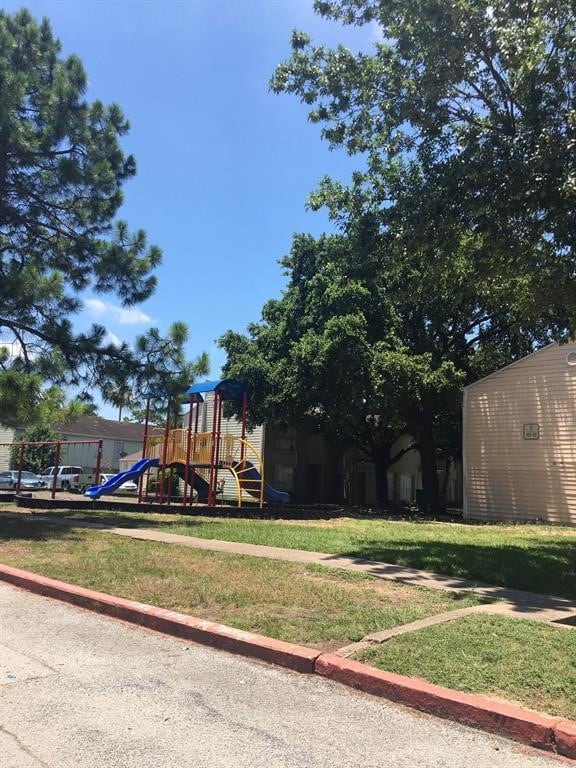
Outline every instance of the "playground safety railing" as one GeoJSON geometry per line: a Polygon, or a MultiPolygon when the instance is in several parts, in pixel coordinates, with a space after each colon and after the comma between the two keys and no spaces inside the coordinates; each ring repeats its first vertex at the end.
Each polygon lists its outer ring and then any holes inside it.
{"type": "MultiPolygon", "coordinates": [[[[190,447],[188,447],[188,430],[184,429],[176,429],[170,431],[167,439],[166,450],[166,464],[179,463],[186,464],[187,460],[192,464],[210,464],[212,453],[213,437],[212,433],[199,433],[190,435],[190,447]]],[[[163,437],[160,442],[160,454],[159,458],[162,460],[163,441],[163,437]]]]}

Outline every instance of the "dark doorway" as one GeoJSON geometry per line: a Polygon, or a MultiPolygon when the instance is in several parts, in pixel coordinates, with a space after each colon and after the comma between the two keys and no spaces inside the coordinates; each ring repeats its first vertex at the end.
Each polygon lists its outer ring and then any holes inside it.
{"type": "Polygon", "coordinates": [[[322,465],[315,463],[308,463],[306,469],[306,501],[311,502],[317,502],[322,500],[322,465]]]}
{"type": "Polygon", "coordinates": [[[360,472],[356,474],[355,494],[355,498],[354,500],[357,505],[364,506],[366,503],[366,472],[360,472]]]}

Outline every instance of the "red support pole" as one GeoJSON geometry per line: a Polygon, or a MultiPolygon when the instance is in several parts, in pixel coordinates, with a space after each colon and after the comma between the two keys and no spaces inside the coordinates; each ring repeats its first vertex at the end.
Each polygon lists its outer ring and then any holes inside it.
{"type": "Polygon", "coordinates": [[[100,472],[102,456],[103,448],[103,441],[99,439],[98,444],[96,457],[95,478],[95,485],[100,485],[100,472]]]}
{"type": "Polygon", "coordinates": [[[161,475],[159,499],[159,503],[162,504],[164,497],[164,487],[166,468],[166,463],[168,442],[170,427],[170,400],[168,400],[166,420],[164,434],[164,440],[162,452],[162,458],[161,475]]]}
{"type": "Polygon", "coordinates": [[[20,448],[19,457],[18,476],[16,490],[18,494],[21,489],[21,479],[23,467],[24,456],[24,452],[25,444],[21,444],[20,448]]]}
{"type": "Polygon", "coordinates": [[[214,494],[215,504],[218,500],[217,498],[218,478],[218,473],[220,458],[221,434],[221,426],[223,406],[223,401],[221,395],[219,395],[218,421],[217,432],[216,457],[216,461],[214,481],[214,494]]]}
{"type": "Polygon", "coordinates": [[[197,439],[197,436],[199,432],[199,422],[200,406],[204,404],[204,401],[198,398],[196,402],[195,427],[194,425],[194,452],[199,451],[197,439]]]}
{"type": "Polygon", "coordinates": [[[217,460],[216,447],[216,440],[218,417],[219,393],[214,390],[213,409],[213,418],[212,437],[211,454],[209,474],[208,506],[215,506],[215,480],[214,476],[215,472],[215,465],[217,460]]]}
{"type": "MultiPolygon", "coordinates": [[[[186,462],[184,472],[184,487],[183,506],[185,507],[187,503],[188,495],[190,465],[191,447],[192,412],[193,404],[194,400],[192,395],[189,396],[189,405],[188,428],[187,435],[186,458],[186,462]]],[[[190,492],[191,498],[193,498],[193,491],[190,492]]],[[[193,475],[192,477],[192,484],[193,482],[193,475]]]]}
{"type": "MultiPolygon", "coordinates": [[[[148,396],[146,405],[143,440],[142,453],[142,459],[146,458],[148,435],[150,408],[150,397],[148,396]]],[[[144,476],[142,475],[139,482],[138,499],[138,503],[139,505],[142,501],[144,482],[144,476]]],[[[148,487],[149,473],[147,474],[146,486],[148,487]]]]}
{"type": "Polygon", "coordinates": [[[245,446],[244,442],[246,438],[247,418],[247,413],[248,395],[245,391],[243,395],[242,406],[242,430],[241,437],[242,441],[241,446],[241,462],[243,462],[245,454],[245,446]]]}
{"type": "MultiPolygon", "coordinates": [[[[173,470],[171,470],[169,475],[167,475],[168,483],[167,482],[166,495],[166,502],[169,507],[171,503],[172,493],[172,484],[173,470]]],[[[166,475],[165,478],[166,480],[166,475]]]]}
{"type": "MultiPolygon", "coordinates": [[[[201,400],[201,396],[196,396],[196,412],[195,416],[194,437],[194,453],[197,449],[197,440],[199,421],[199,412],[200,406],[203,401],[201,400]]],[[[194,481],[195,469],[193,466],[192,471],[192,487],[194,487],[194,481]]],[[[191,493],[191,499],[190,503],[193,504],[193,493],[191,493]]]]}
{"type": "Polygon", "coordinates": [[[58,473],[60,456],[60,450],[61,444],[59,440],[56,445],[55,465],[53,469],[53,477],[51,498],[55,499],[58,473]]]}

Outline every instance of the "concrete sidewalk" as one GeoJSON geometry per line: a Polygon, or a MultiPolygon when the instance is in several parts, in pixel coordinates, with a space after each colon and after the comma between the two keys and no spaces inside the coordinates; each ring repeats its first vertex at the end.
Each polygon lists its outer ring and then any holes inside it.
{"type": "MultiPolygon", "coordinates": [[[[576,601],[556,596],[544,595],[487,584],[397,565],[340,555],[246,543],[201,538],[148,529],[118,527],[108,524],[19,512],[21,513],[3,513],[69,527],[99,530],[123,537],[183,546],[198,549],[331,567],[363,573],[380,579],[399,582],[415,586],[454,592],[472,592],[495,604],[482,605],[466,611],[498,613],[517,617],[549,622],[571,622],[558,625],[569,627],[572,620],[576,626],[576,601]]],[[[459,612],[451,612],[417,622],[411,631],[446,620],[454,620],[459,612]]],[[[387,637],[371,640],[379,643],[387,637]]]]}

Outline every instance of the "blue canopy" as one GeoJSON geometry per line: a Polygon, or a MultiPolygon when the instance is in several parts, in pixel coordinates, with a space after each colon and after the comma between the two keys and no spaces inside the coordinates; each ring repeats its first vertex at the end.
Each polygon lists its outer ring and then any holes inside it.
{"type": "Polygon", "coordinates": [[[249,384],[235,379],[219,380],[200,382],[191,386],[187,390],[188,395],[197,395],[210,392],[219,392],[223,400],[241,400],[244,394],[249,392],[249,384]]]}

